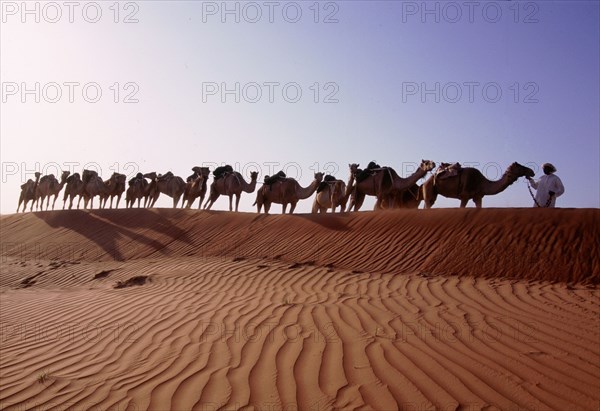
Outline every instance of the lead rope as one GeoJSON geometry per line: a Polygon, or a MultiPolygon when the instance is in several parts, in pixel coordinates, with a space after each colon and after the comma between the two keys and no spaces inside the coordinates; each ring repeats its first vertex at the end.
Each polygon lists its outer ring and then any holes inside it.
{"type": "Polygon", "coordinates": [[[552,196],[550,196],[546,203],[544,207],[540,206],[540,205],[537,201],[529,183],[530,182],[527,182],[527,186],[531,196],[535,203],[537,207],[542,208],[548,208],[550,205],[552,200],[552,196]]]}

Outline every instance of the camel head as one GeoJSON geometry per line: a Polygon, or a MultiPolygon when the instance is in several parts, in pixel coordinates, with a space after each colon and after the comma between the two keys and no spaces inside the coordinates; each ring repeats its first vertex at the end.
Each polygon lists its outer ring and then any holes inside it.
{"type": "Polygon", "coordinates": [[[349,164],[350,173],[353,175],[357,175],[356,174],[359,170],[359,164],[355,163],[351,164],[349,164]]]}
{"type": "Polygon", "coordinates": [[[508,168],[507,173],[511,174],[517,178],[525,176],[526,177],[534,177],[535,175],[534,171],[531,169],[520,164],[516,162],[513,162],[508,168]]]}
{"type": "Polygon", "coordinates": [[[256,181],[258,177],[258,172],[254,171],[252,172],[251,173],[251,181],[256,181]]]}
{"type": "Polygon", "coordinates": [[[420,165],[420,168],[425,171],[428,172],[434,169],[436,165],[435,162],[434,162],[430,160],[425,160],[423,159],[420,165]]]}
{"type": "Polygon", "coordinates": [[[39,172],[35,172],[35,174],[34,174],[37,179],[39,179],[41,177],[41,173],[39,172]]]}
{"type": "Polygon", "coordinates": [[[324,173],[320,172],[318,172],[314,174],[315,181],[317,181],[317,183],[321,183],[323,179],[324,175],[324,173]]]}
{"type": "Polygon", "coordinates": [[[143,174],[143,177],[152,180],[156,180],[158,177],[157,173],[155,172],[151,172],[149,173],[143,174]]]}

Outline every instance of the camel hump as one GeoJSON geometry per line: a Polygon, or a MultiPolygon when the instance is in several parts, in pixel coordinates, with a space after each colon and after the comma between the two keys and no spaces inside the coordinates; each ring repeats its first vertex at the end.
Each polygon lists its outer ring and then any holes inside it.
{"type": "Polygon", "coordinates": [[[40,180],[40,182],[51,181],[55,179],[55,176],[52,174],[51,174],[43,176],[40,180]]]}

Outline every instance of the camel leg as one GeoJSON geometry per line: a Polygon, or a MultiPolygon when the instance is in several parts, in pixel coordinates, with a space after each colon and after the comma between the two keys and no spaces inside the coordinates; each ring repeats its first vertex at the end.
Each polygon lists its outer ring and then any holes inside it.
{"type": "Polygon", "coordinates": [[[390,195],[388,199],[388,209],[394,209],[395,207],[395,197],[394,195],[390,195]]]}
{"type": "Polygon", "coordinates": [[[468,202],[468,199],[461,199],[460,208],[465,208],[468,202]]]}
{"type": "Polygon", "coordinates": [[[236,201],[235,208],[235,212],[238,212],[239,203],[241,198],[241,194],[236,194],[236,201]]]}
{"type": "Polygon", "coordinates": [[[365,197],[365,195],[361,193],[362,194],[357,194],[356,199],[355,208],[354,206],[354,211],[359,211],[363,204],[365,197]]]}
{"type": "Polygon", "coordinates": [[[287,204],[288,203],[282,203],[282,214],[286,214],[287,204]]]}
{"type": "Polygon", "coordinates": [[[482,197],[478,197],[480,198],[474,198],[473,200],[476,206],[476,208],[482,208],[482,197]]]}
{"type": "Polygon", "coordinates": [[[271,205],[271,203],[269,202],[265,202],[264,204],[265,214],[269,214],[270,209],[271,205]]]}
{"type": "Polygon", "coordinates": [[[293,202],[295,203],[291,203],[290,209],[290,213],[288,214],[293,214],[294,211],[297,203],[293,202]]]}
{"type": "Polygon", "coordinates": [[[314,214],[314,213],[318,213],[320,210],[319,204],[318,203],[315,197],[315,200],[314,200],[311,212],[314,214]]]}

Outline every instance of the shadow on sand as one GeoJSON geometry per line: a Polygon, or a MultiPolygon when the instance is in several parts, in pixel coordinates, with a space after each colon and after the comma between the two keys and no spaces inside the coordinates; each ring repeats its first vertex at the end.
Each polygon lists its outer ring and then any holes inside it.
{"type": "Polygon", "coordinates": [[[126,245],[121,241],[120,245],[116,242],[121,238],[127,238],[135,244],[140,244],[150,248],[154,252],[159,252],[166,256],[170,255],[165,248],[174,241],[180,241],[191,245],[192,241],[186,231],[178,227],[170,220],[156,210],[142,209],[136,209],[133,213],[120,210],[92,210],[88,211],[78,210],[67,210],[34,213],[35,216],[54,228],[64,228],[78,233],[96,244],[116,261],[122,261],[132,257],[134,253],[124,253],[126,245]],[[141,233],[139,229],[148,230],[171,239],[167,241],[159,241],[154,239],[155,235],[147,236],[141,233]]]}

